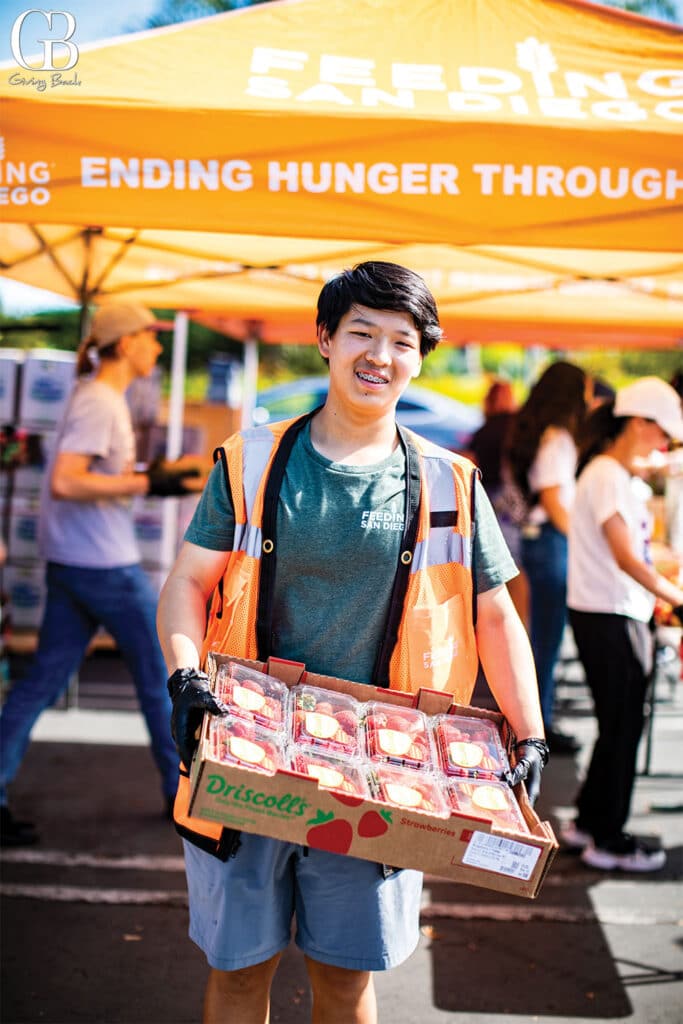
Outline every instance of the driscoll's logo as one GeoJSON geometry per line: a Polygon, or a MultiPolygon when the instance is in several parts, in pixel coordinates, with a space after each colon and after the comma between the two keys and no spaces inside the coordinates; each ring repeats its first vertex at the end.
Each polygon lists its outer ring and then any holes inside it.
{"type": "Polygon", "coordinates": [[[254,806],[276,809],[281,812],[296,817],[304,816],[309,806],[307,802],[299,797],[288,793],[280,797],[268,794],[243,785],[237,786],[229,784],[218,774],[209,774],[206,789],[207,794],[228,797],[237,802],[249,803],[254,806]]]}

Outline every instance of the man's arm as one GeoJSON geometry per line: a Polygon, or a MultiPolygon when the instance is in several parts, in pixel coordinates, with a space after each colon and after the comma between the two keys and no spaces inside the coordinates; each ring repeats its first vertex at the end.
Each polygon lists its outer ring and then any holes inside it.
{"type": "Polygon", "coordinates": [[[544,732],[534,661],[528,637],[505,586],[500,585],[478,595],[476,634],[480,659],[492,694],[518,740],[530,737],[543,738],[544,732]]]}
{"type": "Polygon", "coordinates": [[[185,541],[165,583],[159,599],[157,615],[157,631],[170,675],[178,668],[200,668],[200,653],[206,629],[207,615],[207,603],[225,569],[230,552],[209,550],[185,541]]]}
{"type": "Polygon", "coordinates": [[[90,455],[64,451],[58,454],[53,469],[50,484],[53,497],[60,499],[89,502],[102,498],[112,498],[145,495],[149,492],[149,482],[147,476],[132,471],[118,474],[108,474],[98,473],[91,470],[92,457],[90,455]]]}

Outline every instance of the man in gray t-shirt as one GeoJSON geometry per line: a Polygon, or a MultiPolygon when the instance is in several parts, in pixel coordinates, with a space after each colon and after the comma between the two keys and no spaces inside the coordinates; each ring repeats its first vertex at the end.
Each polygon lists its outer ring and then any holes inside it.
{"type": "MultiPolygon", "coordinates": [[[[220,582],[224,599],[220,621],[213,613],[208,626],[230,631],[236,619],[254,629],[252,605],[242,596],[255,580],[252,570],[272,536],[258,529],[275,528],[277,562],[266,602],[272,613],[265,636],[269,654],[304,662],[310,670],[371,683],[390,643],[395,613],[421,612],[408,588],[398,602],[394,580],[404,579],[398,564],[422,571],[421,557],[439,564],[434,588],[454,588],[441,596],[457,610],[463,642],[443,649],[452,661],[463,654],[480,658],[491,688],[519,743],[514,782],[526,777],[531,799],[537,794],[546,753],[531,650],[504,583],[516,572],[482,491],[473,483],[473,466],[440,449],[418,456],[420,489],[427,478],[426,459],[432,459],[430,483],[415,497],[414,443],[396,429],[396,402],[441,336],[434,299],[419,276],[393,263],[367,262],[326,282],[318,301],[318,349],[331,370],[328,397],[322,409],[290,429],[299,432],[288,450],[292,432],[279,441],[269,480],[278,480],[276,492],[267,489],[263,518],[252,495],[263,452],[276,443],[266,427],[227,442],[226,462],[215,470],[160,599],[158,629],[170,675],[174,733],[183,764],[191,765],[196,727],[204,711],[220,712],[199,664],[207,628],[207,602],[220,582]],[[450,504],[428,504],[439,492],[439,479],[451,495],[450,504]],[[467,521],[473,504],[472,532],[455,530],[459,514],[467,521]],[[426,533],[439,533],[431,553],[424,546],[426,533]],[[418,515],[423,534],[419,540],[409,532],[418,515]],[[235,515],[230,494],[249,507],[235,515]],[[233,492],[240,465],[245,483],[233,492]],[[475,598],[464,601],[476,579],[475,598]]],[[[317,1018],[332,1024],[376,1021],[372,972],[400,964],[414,949],[419,936],[421,874],[407,870],[386,874],[374,863],[245,833],[235,855],[222,862],[195,839],[185,842],[191,937],[203,949],[211,969],[204,1003],[205,1019],[265,1020],[268,1016],[270,987],[283,949],[289,944],[294,911],[297,943],[304,952],[317,1018]]],[[[445,607],[433,603],[435,624],[445,607]]],[[[430,627],[424,627],[422,641],[430,646],[430,627]]]]}

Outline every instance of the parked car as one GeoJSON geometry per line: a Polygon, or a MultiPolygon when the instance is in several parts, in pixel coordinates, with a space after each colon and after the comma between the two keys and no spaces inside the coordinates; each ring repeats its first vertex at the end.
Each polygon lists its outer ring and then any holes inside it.
{"type": "MultiPolygon", "coordinates": [[[[397,408],[397,419],[399,423],[437,444],[452,450],[460,451],[465,450],[471,436],[483,422],[483,416],[480,410],[428,389],[410,385],[399,401],[397,408]]],[[[328,379],[325,375],[302,378],[264,390],[257,395],[253,418],[254,424],[263,424],[301,415],[323,404],[327,395],[328,379]]]]}

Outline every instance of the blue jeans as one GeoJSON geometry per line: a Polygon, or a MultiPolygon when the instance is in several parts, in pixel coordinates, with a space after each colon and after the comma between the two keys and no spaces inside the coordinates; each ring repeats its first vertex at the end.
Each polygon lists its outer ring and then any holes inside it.
{"type": "Polygon", "coordinates": [[[84,568],[47,563],[47,595],[36,655],[29,672],[11,688],[0,717],[0,804],[6,804],[6,788],[16,775],[29,742],[31,730],[42,711],[56,702],[81,664],[90,641],[101,623],[113,638],[132,676],[151,740],[152,752],[162,778],[164,796],[174,796],[177,788],[179,759],[170,733],[171,702],[166,689],[166,669],[158,641],[155,624],[156,594],[140,565],[106,569],[84,568]]]}
{"type": "Polygon", "coordinates": [[[543,720],[547,730],[552,727],[555,688],[554,671],[559,653],[566,621],[567,537],[549,523],[541,525],[537,538],[523,537],[521,550],[523,567],[528,577],[530,592],[530,638],[536,667],[543,720]]]}

